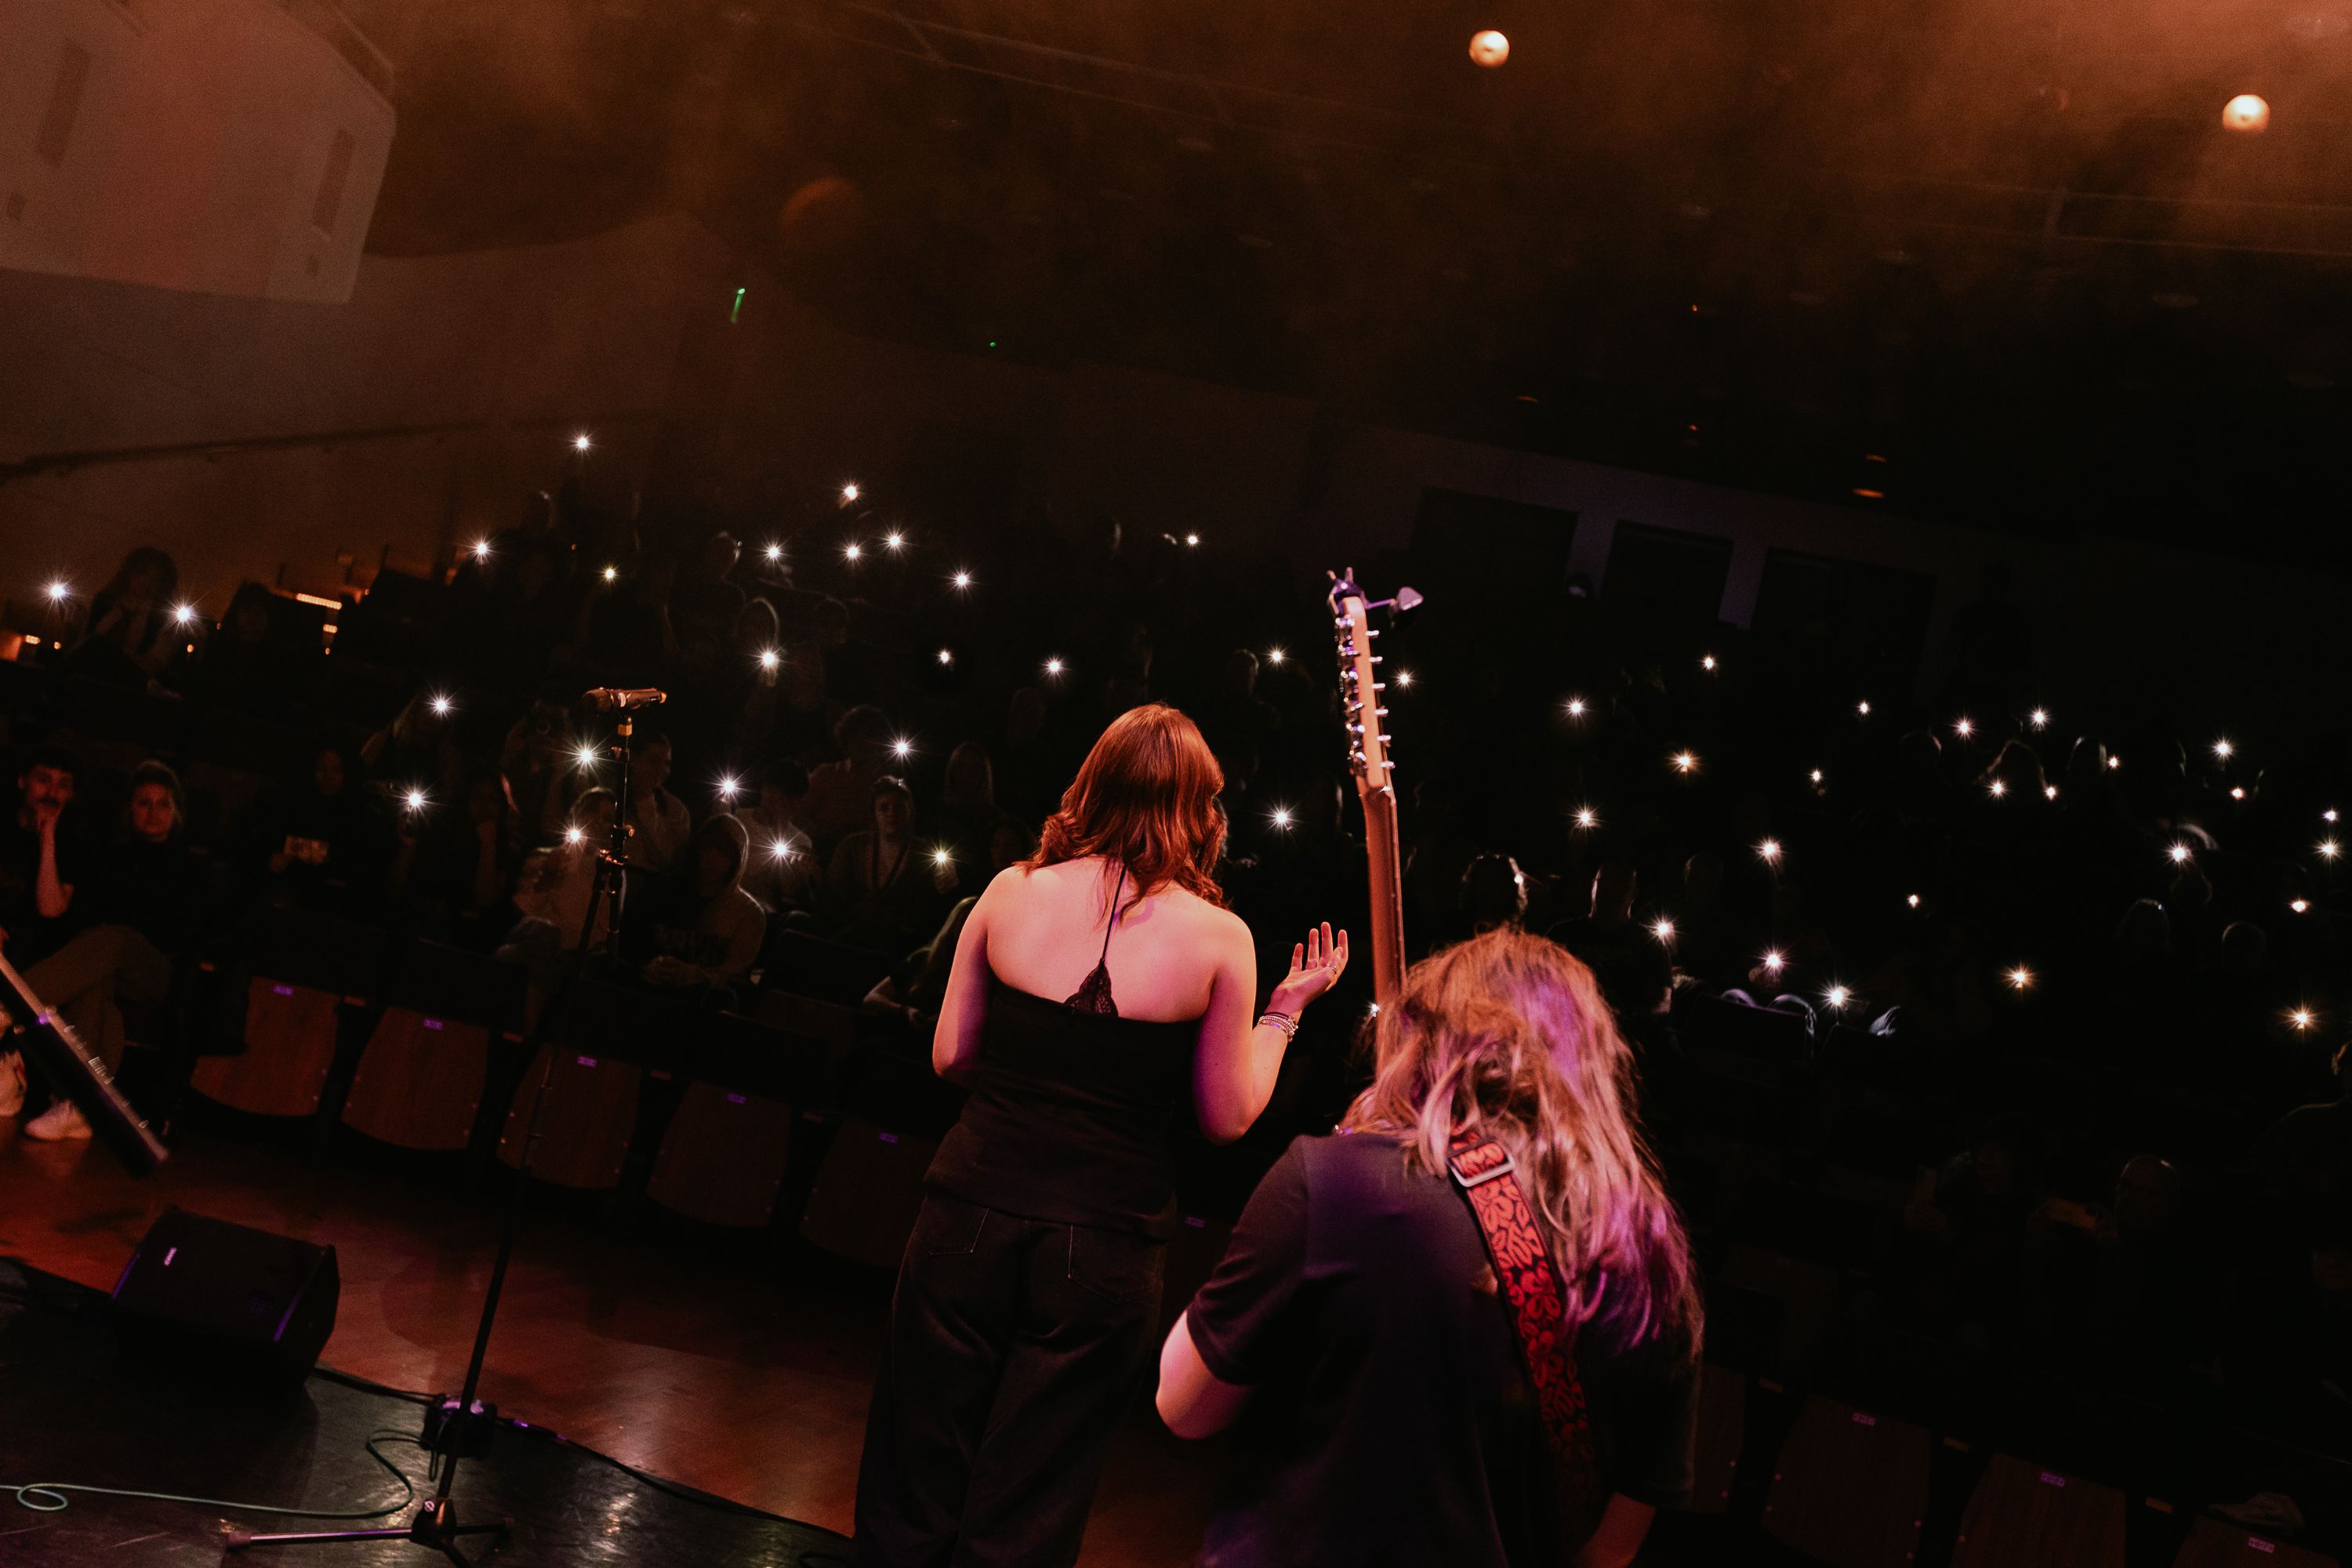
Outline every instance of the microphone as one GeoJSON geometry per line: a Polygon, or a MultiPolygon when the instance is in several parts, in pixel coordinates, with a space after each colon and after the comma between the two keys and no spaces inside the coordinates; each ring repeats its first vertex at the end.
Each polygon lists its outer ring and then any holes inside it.
{"type": "Polygon", "coordinates": [[[585,692],[584,696],[598,710],[628,710],[665,703],[667,695],[657,688],[625,689],[601,687],[585,692]]]}

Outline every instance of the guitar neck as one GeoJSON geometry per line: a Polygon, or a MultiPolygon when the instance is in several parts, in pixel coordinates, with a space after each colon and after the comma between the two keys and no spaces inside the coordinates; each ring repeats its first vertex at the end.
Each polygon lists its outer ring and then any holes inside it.
{"type": "Polygon", "coordinates": [[[1392,788],[1360,791],[1367,845],[1373,989],[1376,1004],[1386,1010],[1401,992],[1405,970],[1402,905],[1402,880],[1396,800],[1392,788]]]}

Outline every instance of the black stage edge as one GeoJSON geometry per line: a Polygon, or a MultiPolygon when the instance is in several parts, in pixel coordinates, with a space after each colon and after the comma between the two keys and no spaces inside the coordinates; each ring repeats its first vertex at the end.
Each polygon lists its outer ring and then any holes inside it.
{"type": "MultiPolygon", "coordinates": [[[[0,1483],[50,1481],[341,1510],[392,1503],[401,1489],[364,1449],[371,1432],[419,1430],[424,1407],[387,1394],[362,1392],[317,1375],[271,1396],[169,1378],[119,1356],[106,1295],[0,1258],[0,1483]]],[[[845,1539],[815,1527],[743,1510],[683,1488],[670,1494],[550,1435],[501,1429],[489,1455],[463,1468],[458,1489],[469,1517],[511,1516],[514,1528],[497,1547],[468,1541],[468,1556],[501,1568],[609,1564],[648,1568],[835,1568],[850,1561],[845,1539]]],[[[0,1564],[40,1564],[42,1568],[184,1568],[227,1563],[261,1568],[419,1568],[446,1560],[408,1542],[223,1552],[228,1528],[257,1532],[348,1528],[303,1519],[210,1510],[181,1504],[75,1494],[63,1512],[33,1512],[0,1493],[0,1564]]],[[[382,1450],[429,1496],[424,1449],[388,1442],[382,1450]]],[[[414,1508],[378,1522],[404,1521],[414,1508]]]]}

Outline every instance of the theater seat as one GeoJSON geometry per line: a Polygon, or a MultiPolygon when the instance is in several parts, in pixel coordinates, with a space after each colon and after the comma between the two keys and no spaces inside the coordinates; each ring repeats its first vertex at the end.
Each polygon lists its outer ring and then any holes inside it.
{"type": "Polygon", "coordinates": [[[770,1224],[785,1178],[795,1112],[790,1103],[706,1081],[689,1083],[671,1118],[648,1184],[648,1197],[674,1212],[714,1225],[754,1228],[770,1224]]]}
{"type": "Polygon", "coordinates": [[[816,1173],[799,1234],[813,1246],[845,1259],[878,1268],[898,1268],[920,1205],[922,1180],[937,1147],[932,1142],[895,1131],[865,1116],[845,1120],[816,1173]]]}
{"type": "Polygon", "coordinates": [[[543,1079],[549,1081],[549,1096],[541,1117],[540,1141],[532,1155],[531,1176],[552,1184],[589,1191],[609,1190],[617,1185],[634,1136],[644,1069],[637,1062],[588,1053],[566,1044],[542,1045],[512,1097],[497,1152],[501,1163],[520,1169],[537,1093],[543,1079]]]}
{"type": "Polygon", "coordinates": [[[428,1152],[461,1151],[470,1143],[488,1078],[492,1038],[520,1024],[525,974],[520,968],[437,944],[419,942],[403,957],[386,988],[388,1005],[362,1052],[342,1112],[343,1122],[367,1136],[402,1147],[428,1152]]]}
{"type": "Polygon", "coordinates": [[[477,1120],[488,1061],[490,1030],[482,1026],[395,1006],[386,1009],[369,1038],[345,1101],[341,1120],[354,1130],[383,1142],[423,1152],[455,1152],[467,1147],[477,1120]]]}
{"type": "Polygon", "coordinates": [[[2222,1520],[2208,1517],[2199,1519],[2173,1562],[2173,1568],[2337,1568],[2336,1560],[2314,1551],[2273,1540],[2222,1520]]]}
{"type": "Polygon", "coordinates": [[[191,1078],[191,1088],[215,1102],[254,1115],[298,1118],[316,1113],[336,1054],[342,996],[336,993],[257,975],[248,984],[242,1034],[244,1047],[237,1055],[201,1057],[191,1078]]]}
{"type": "Polygon", "coordinates": [[[1969,1501],[1950,1562],[1953,1568],[2121,1568],[2125,1562],[2126,1501],[2120,1490],[2042,1467],[2009,1454],[1994,1454],[1969,1501]]]}
{"type": "Polygon", "coordinates": [[[1814,1395],[1804,1405],[1782,1446],[1761,1521],[1764,1531],[1828,1568],[1904,1568],[1916,1555],[1928,1495],[1930,1436],[1921,1427],[1814,1395]]]}
{"type": "Polygon", "coordinates": [[[1686,1512],[1718,1515],[1728,1510],[1745,1439],[1747,1379],[1739,1373],[1711,1363],[1702,1365],[1694,1451],[1694,1489],[1686,1512]]]}

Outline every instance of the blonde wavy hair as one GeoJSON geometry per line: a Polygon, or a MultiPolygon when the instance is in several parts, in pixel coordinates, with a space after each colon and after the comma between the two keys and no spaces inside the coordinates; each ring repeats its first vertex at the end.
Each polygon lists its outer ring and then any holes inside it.
{"type": "Polygon", "coordinates": [[[1508,1150],[1565,1287],[1569,1322],[1579,1331],[1591,1325],[1622,1349],[1683,1328],[1696,1354],[1702,1317],[1687,1236],[1633,1116],[1635,1090],[1633,1060],[1588,966],[1551,942],[1505,927],[1441,951],[1411,968],[1396,1004],[1381,1012],[1373,1029],[1374,1079],[1343,1120],[1344,1128],[1399,1137],[1409,1168],[1450,1177],[1449,1150],[1463,1136],[1492,1138],[1508,1150]]]}

